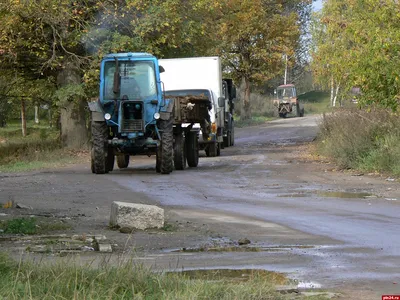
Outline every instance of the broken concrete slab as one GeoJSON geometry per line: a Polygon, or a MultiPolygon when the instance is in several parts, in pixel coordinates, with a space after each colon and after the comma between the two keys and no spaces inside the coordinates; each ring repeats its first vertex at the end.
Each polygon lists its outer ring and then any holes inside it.
{"type": "Polygon", "coordinates": [[[101,243],[99,244],[98,245],[98,251],[101,252],[111,253],[112,252],[112,248],[111,244],[105,243],[101,243]]]}
{"type": "Polygon", "coordinates": [[[134,229],[138,229],[143,230],[153,228],[162,228],[164,225],[164,209],[151,205],[138,204],[114,201],[112,204],[111,208],[110,225],[113,226],[124,227],[134,229]]]}

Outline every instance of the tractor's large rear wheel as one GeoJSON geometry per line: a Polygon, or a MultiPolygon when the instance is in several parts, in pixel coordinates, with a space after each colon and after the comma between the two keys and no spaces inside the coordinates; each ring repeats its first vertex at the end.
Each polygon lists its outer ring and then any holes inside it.
{"type": "Polygon", "coordinates": [[[196,132],[188,132],[186,136],[186,152],[187,162],[189,167],[196,167],[198,166],[199,156],[198,137],[196,132]]]}
{"type": "Polygon", "coordinates": [[[120,169],[123,169],[128,167],[129,165],[130,160],[130,156],[128,155],[118,155],[117,158],[117,164],[120,169]]]}
{"type": "Polygon", "coordinates": [[[186,161],[185,140],[183,136],[182,132],[180,132],[174,135],[175,142],[174,145],[174,165],[176,170],[184,170],[186,167],[186,161]]]}
{"type": "Polygon", "coordinates": [[[173,122],[172,118],[168,120],[161,120],[159,124],[161,137],[159,153],[160,159],[160,170],[161,174],[170,174],[173,170],[173,161],[174,157],[173,152],[173,122]]]}
{"type": "Polygon", "coordinates": [[[93,173],[98,174],[105,174],[108,170],[107,162],[108,150],[107,140],[108,136],[107,126],[105,122],[97,122],[93,121],[91,125],[92,139],[91,163],[91,168],[93,173]]]}

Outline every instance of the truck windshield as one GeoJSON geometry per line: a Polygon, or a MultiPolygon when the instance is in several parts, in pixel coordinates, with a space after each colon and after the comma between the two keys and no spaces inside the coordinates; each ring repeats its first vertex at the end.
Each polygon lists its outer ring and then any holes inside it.
{"type": "Polygon", "coordinates": [[[293,92],[293,88],[289,87],[291,88],[281,88],[277,89],[277,93],[278,99],[290,98],[295,97],[294,93],[293,92]]]}
{"type": "Polygon", "coordinates": [[[115,61],[110,61],[105,63],[104,72],[104,96],[105,100],[121,99],[134,100],[150,98],[153,98],[157,96],[156,80],[154,64],[152,61],[130,61],[118,60],[119,68],[119,72],[121,77],[119,94],[113,94],[114,73],[116,69],[116,65],[115,61]]]}

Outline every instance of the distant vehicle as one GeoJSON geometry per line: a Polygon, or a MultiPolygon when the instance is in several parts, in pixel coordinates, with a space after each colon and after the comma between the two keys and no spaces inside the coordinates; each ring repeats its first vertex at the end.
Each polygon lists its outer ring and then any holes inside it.
{"type": "Polygon", "coordinates": [[[304,107],[300,102],[297,97],[296,88],[294,84],[287,84],[278,86],[275,92],[275,98],[273,101],[274,106],[276,106],[278,110],[279,117],[285,118],[288,114],[292,113],[299,117],[304,117],[304,107]]]}

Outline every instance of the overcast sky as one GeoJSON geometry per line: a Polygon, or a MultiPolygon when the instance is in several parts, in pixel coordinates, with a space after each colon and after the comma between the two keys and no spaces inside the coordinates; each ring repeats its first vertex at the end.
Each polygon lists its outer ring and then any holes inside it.
{"type": "Polygon", "coordinates": [[[317,1],[313,2],[313,10],[316,11],[321,9],[322,7],[322,0],[315,0],[317,1]]]}

